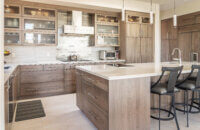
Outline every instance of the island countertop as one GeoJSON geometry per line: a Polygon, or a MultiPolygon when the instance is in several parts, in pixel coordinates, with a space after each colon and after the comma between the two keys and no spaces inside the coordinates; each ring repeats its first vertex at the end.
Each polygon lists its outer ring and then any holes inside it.
{"type": "MultiPolygon", "coordinates": [[[[133,67],[118,67],[106,65],[97,65],[81,66],[77,66],[76,68],[83,71],[90,73],[105,79],[110,80],[125,79],[130,78],[149,77],[153,76],[157,76],[161,74],[161,69],[163,66],[168,67],[172,67],[179,66],[179,64],[178,63],[168,62],[164,62],[157,66],[153,63],[144,63],[130,64],[128,65],[133,65],[133,67]]],[[[196,64],[200,64],[200,63],[194,62],[196,63],[190,62],[183,62],[183,64],[182,64],[184,67],[182,73],[189,73],[191,70],[191,65],[196,64]]]]}

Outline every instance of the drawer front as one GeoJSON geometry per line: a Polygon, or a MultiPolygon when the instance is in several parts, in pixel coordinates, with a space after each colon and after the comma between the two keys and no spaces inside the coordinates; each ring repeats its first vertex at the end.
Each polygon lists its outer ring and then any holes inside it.
{"type": "Polygon", "coordinates": [[[20,98],[22,96],[36,96],[36,87],[35,89],[34,85],[28,84],[21,84],[20,87],[20,96],[19,94],[20,98]]]}
{"type": "Polygon", "coordinates": [[[87,73],[83,73],[83,80],[88,82],[96,86],[97,87],[98,87],[102,89],[103,89],[103,90],[108,92],[108,81],[99,77],[97,77],[93,75],[91,75],[87,73]]]}
{"type": "Polygon", "coordinates": [[[108,130],[108,117],[94,104],[86,99],[84,101],[84,111],[83,111],[86,115],[94,124],[98,129],[99,130],[108,130]]]}
{"type": "Polygon", "coordinates": [[[105,91],[86,81],[84,81],[82,82],[83,88],[83,92],[86,97],[98,106],[104,111],[107,113],[108,113],[108,92],[105,91]]]}
{"type": "Polygon", "coordinates": [[[44,65],[44,70],[47,71],[51,71],[60,70],[64,70],[64,65],[60,64],[52,64],[50,65],[44,65]]]}
{"type": "Polygon", "coordinates": [[[49,71],[33,72],[22,72],[21,75],[21,83],[33,83],[46,82],[59,81],[64,80],[64,72],[62,70],[59,70],[55,71],[49,71]]]}
{"type": "Polygon", "coordinates": [[[43,65],[23,65],[19,68],[21,68],[21,72],[27,72],[38,71],[42,71],[43,69],[43,65]]]}

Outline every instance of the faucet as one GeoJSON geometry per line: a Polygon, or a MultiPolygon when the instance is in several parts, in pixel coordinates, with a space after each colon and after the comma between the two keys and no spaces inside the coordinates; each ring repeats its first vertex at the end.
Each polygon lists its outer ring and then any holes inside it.
{"type": "Polygon", "coordinates": [[[174,48],[172,52],[172,57],[175,53],[176,50],[178,53],[178,58],[173,58],[174,61],[179,61],[179,65],[182,65],[181,54],[181,50],[178,48],[174,48]]]}

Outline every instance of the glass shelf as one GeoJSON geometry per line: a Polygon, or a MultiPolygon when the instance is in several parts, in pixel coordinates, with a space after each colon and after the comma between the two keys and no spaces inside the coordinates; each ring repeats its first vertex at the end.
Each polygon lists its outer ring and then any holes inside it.
{"type": "Polygon", "coordinates": [[[4,27],[7,28],[19,28],[19,18],[10,18],[6,17],[5,20],[5,22],[4,27]]]}
{"type": "Polygon", "coordinates": [[[19,6],[15,6],[5,5],[4,8],[5,8],[4,11],[5,14],[19,14],[20,13],[20,9],[19,6]]]}
{"type": "Polygon", "coordinates": [[[118,30],[118,26],[113,26],[101,25],[97,25],[97,33],[104,34],[118,34],[119,33],[118,30]]]}
{"type": "Polygon", "coordinates": [[[118,41],[118,37],[110,37],[102,36],[98,36],[97,39],[97,43],[98,45],[111,46],[118,46],[119,45],[118,41]]]}
{"type": "Polygon", "coordinates": [[[118,18],[113,16],[97,15],[97,21],[100,22],[107,22],[114,23],[118,23],[118,18]]]}
{"type": "Polygon", "coordinates": [[[55,36],[56,38],[55,34],[47,34],[33,33],[25,33],[24,36],[24,42],[28,44],[55,44],[55,36]]]}
{"type": "Polygon", "coordinates": [[[42,30],[55,30],[55,21],[51,21],[41,20],[28,19],[24,19],[24,29],[27,29],[25,30],[29,29],[33,30],[31,29],[42,30]]]}
{"type": "Polygon", "coordinates": [[[140,21],[140,17],[138,16],[132,16],[128,15],[128,22],[139,23],[140,21]]]}
{"type": "Polygon", "coordinates": [[[4,39],[4,43],[7,44],[20,44],[20,34],[17,32],[5,32],[4,39]]]}
{"type": "Polygon", "coordinates": [[[39,17],[37,16],[42,17],[55,17],[55,11],[53,10],[43,9],[37,8],[33,8],[25,7],[24,10],[24,14],[26,15],[35,16],[39,17]]]}

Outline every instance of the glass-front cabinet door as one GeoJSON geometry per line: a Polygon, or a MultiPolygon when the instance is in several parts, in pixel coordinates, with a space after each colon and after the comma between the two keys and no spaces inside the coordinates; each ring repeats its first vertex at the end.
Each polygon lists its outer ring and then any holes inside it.
{"type": "Polygon", "coordinates": [[[6,15],[19,15],[20,13],[20,6],[14,5],[9,5],[5,4],[4,9],[5,16],[6,15]]]}
{"type": "Polygon", "coordinates": [[[27,30],[55,30],[55,21],[40,20],[30,19],[24,19],[24,29],[27,30]]]}
{"type": "Polygon", "coordinates": [[[28,16],[37,17],[52,17],[52,18],[56,16],[55,10],[46,9],[36,8],[28,7],[24,7],[24,15],[28,16]]]}
{"type": "Polygon", "coordinates": [[[119,38],[117,37],[101,36],[98,36],[97,39],[97,46],[119,46],[119,38]]]}
{"type": "Polygon", "coordinates": [[[5,19],[4,23],[5,21],[4,26],[4,28],[8,28],[11,29],[11,28],[15,29],[19,29],[20,27],[20,19],[18,18],[9,17],[5,17],[4,21],[5,19]]]}
{"type": "Polygon", "coordinates": [[[4,44],[7,45],[19,45],[20,43],[20,32],[5,32],[4,37],[4,44]]]}
{"type": "Polygon", "coordinates": [[[97,33],[100,34],[104,34],[117,35],[119,34],[118,30],[118,26],[114,26],[102,25],[97,25],[97,33]]]}
{"type": "Polygon", "coordinates": [[[54,45],[56,40],[56,35],[54,34],[49,34],[35,33],[24,33],[24,40],[25,44],[36,44],[34,45],[41,44],[45,44],[54,45]]]}

